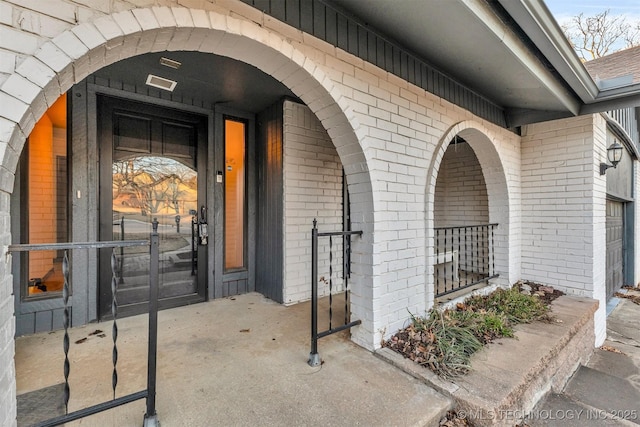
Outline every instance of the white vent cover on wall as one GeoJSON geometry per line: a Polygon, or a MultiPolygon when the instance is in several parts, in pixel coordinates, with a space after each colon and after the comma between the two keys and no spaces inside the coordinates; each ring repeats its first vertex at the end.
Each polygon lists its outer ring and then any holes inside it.
{"type": "Polygon", "coordinates": [[[160,77],[155,75],[149,74],[145,83],[150,86],[169,91],[173,91],[177,84],[177,82],[175,81],[160,77]]]}
{"type": "Polygon", "coordinates": [[[165,57],[161,57],[159,61],[160,64],[174,69],[179,69],[181,65],[182,64],[178,61],[173,60],[165,57]]]}

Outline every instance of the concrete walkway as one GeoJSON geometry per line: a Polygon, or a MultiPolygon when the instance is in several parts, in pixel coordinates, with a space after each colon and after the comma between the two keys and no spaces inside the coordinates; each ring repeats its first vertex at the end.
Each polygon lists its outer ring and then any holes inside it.
{"type": "MultiPolygon", "coordinates": [[[[586,366],[581,366],[566,386],[562,394],[551,394],[533,410],[527,422],[529,426],[571,426],[640,425],[640,306],[627,299],[621,299],[608,317],[607,340],[602,348],[596,349],[586,366]]],[[[640,295],[639,291],[629,291],[630,294],[640,295]]]]}
{"type": "MultiPolygon", "coordinates": [[[[452,402],[424,384],[349,341],[345,332],[320,339],[319,352],[325,364],[313,369],[306,363],[309,355],[309,303],[286,308],[255,293],[159,312],[159,323],[157,412],[162,426],[399,426],[436,425],[452,402]]],[[[72,329],[70,355],[71,411],[112,398],[111,385],[111,321],[72,329]]],[[[51,387],[64,381],[62,343],[63,332],[59,331],[16,339],[16,362],[18,395],[51,387]]],[[[144,389],[146,378],[146,315],[118,320],[118,396],[144,389]]],[[[145,411],[144,401],[138,401],[67,425],[98,426],[141,426],[145,411]]],[[[52,416],[52,410],[43,405],[60,403],[45,401],[37,404],[52,416]]]]}

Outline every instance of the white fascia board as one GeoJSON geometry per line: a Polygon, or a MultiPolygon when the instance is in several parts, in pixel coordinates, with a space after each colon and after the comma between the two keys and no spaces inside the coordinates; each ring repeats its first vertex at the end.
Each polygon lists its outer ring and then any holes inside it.
{"type": "MultiPolygon", "coordinates": [[[[581,106],[579,100],[569,91],[566,88],[538,59],[529,49],[521,39],[513,32],[487,7],[485,2],[480,0],[460,0],[482,23],[487,26],[521,64],[533,75],[537,78],[544,87],[548,88],[567,109],[573,114],[578,114],[581,106]]],[[[508,3],[512,2],[518,4],[519,0],[504,0],[508,3]]],[[[502,4],[503,0],[499,0],[502,4]]]]}
{"type": "Polygon", "coordinates": [[[593,101],[597,96],[599,91],[597,86],[566,38],[563,31],[542,0],[497,0],[522,29],[580,98],[585,104],[593,101]]]}

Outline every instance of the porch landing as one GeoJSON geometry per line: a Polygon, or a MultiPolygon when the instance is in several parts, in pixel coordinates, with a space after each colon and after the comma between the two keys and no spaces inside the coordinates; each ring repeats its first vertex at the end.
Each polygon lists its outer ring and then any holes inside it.
{"type": "Polygon", "coordinates": [[[558,322],[552,323],[535,322],[516,326],[516,338],[501,339],[487,346],[472,356],[471,362],[472,370],[468,375],[449,381],[443,380],[429,370],[420,366],[386,347],[377,351],[378,356],[399,367],[454,400],[459,416],[469,419],[475,426],[486,426],[490,425],[513,426],[520,423],[534,407],[538,401],[551,391],[560,392],[571,376],[581,365],[585,365],[592,353],[595,340],[593,315],[599,305],[596,300],[563,296],[552,302],[552,312],[558,322]]]}
{"type": "MultiPolygon", "coordinates": [[[[422,382],[410,376],[349,341],[345,332],[319,340],[319,353],[325,363],[316,369],[306,364],[309,353],[310,307],[308,303],[285,307],[254,293],[159,312],[157,410],[161,426],[230,426],[324,425],[328,426],[383,425],[405,426],[436,425],[453,403],[422,382]]],[[[71,387],[70,411],[114,397],[111,391],[111,321],[73,328],[70,333],[71,387]]],[[[63,382],[62,331],[16,338],[17,391],[19,395],[63,382]]],[[[147,315],[142,315],[118,320],[118,396],[144,389],[146,378],[146,343],[147,315]]],[[[144,401],[139,401],[66,425],[101,426],[141,426],[145,411],[144,401]]]]}

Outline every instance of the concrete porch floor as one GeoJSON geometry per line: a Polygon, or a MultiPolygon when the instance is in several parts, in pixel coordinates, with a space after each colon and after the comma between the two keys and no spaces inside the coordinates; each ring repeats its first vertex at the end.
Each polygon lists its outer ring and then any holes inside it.
{"type": "MultiPolygon", "coordinates": [[[[310,342],[310,303],[286,307],[253,293],[159,312],[157,397],[156,406],[161,426],[276,426],[280,425],[371,426],[414,426],[435,424],[451,405],[451,401],[424,384],[349,341],[345,331],[319,340],[319,353],[325,364],[314,369],[307,364],[310,342]]],[[[70,412],[111,398],[111,376],[112,322],[102,322],[72,329],[70,333],[71,389],[70,412]]],[[[62,331],[16,338],[17,395],[64,382],[63,371],[62,331]]],[[[145,389],[146,379],[147,315],[118,319],[118,386],[116,397],[145,389]]],[[[145,401],[141,400],[66,425],[101,426],[141,426],[145,411],[145,401]]],[[[327,321],[320,318],[319,325],[324,330],[327,321]]]]}

